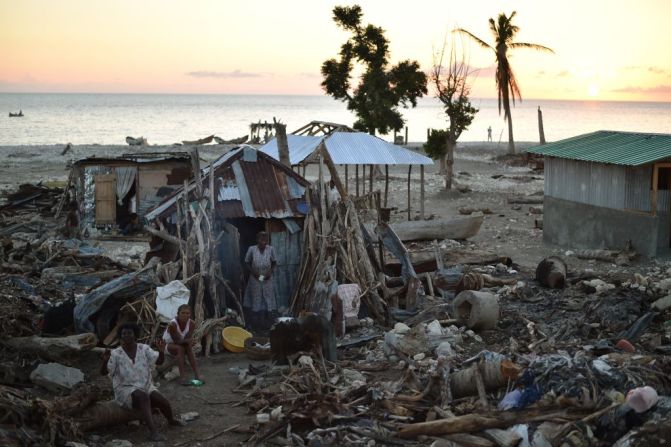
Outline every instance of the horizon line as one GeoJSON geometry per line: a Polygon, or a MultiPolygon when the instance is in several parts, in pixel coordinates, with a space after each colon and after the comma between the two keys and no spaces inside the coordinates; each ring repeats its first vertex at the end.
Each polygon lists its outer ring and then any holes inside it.
{"type": "MultiPolygon", "coordinates": [[[[279,93],[213,93],[159,92],[89,92],[85,91],[79,92],[59,92],[55,91],[33,92],[14,92],[0,91],[0,94],[35,95],[43,94],[48,95],[158,95],[193,96],[275,96],[279,97],[283,96],[306,97],[330,97],[329,95],[323,94],[279,93]]],[[[671,101],[661,101],[634,99],[595,99],[597,98],[573,99],[541,98],[528,98],[526,99],[520,99],[519,102],[540,101],[596,102],[627,102],[650,103],[671,103],[671,101]]],[[[471,99],[486,100],[497,100],[497,97],[484,97],[474,97],[471,99]]],[[[426,98],[437,99],[435,96],[426,95],[421,98],[426,98]]],[[[332,98],[335,101],[341,101],[336,99],[332,98]]]]}

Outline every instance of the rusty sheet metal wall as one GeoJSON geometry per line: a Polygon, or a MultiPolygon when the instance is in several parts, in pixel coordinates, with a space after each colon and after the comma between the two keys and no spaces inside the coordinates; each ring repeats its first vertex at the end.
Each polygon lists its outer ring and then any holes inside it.
{"type": "Polygon", "coordinates": [[[545,194],[552,197],[591,205],[617,209],[625,209],[625,204],[626,167],[622,166],[599,163],[585,162],[548,157],[545,161],[545,194]]]}
{"type": "Polygon", "coordinates": [[[272,232],[270,235],[270,243],[274,248],[277,260],[277,265],[273,277],[278,306],[281,308],[288,307],[294,288],[300,264],[301,248],[302,230],[293,234],[287,231],[282,232],[272,232]]]}

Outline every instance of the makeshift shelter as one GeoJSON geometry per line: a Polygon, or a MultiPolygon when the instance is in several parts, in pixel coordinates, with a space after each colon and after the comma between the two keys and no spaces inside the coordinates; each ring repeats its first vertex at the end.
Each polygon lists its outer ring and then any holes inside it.
{"type": "MultiPolygon", "coordinates": [[[[306,192],[309,183],[299,175],[269,156],[249,146],[244,146],[234,149],[222,156],[201,172],[204,179],[209,179],[209,186],[200,184],[200,176],[168,198],[145,215],[146,220],[162,231],[151,230],[154,234],[172,243],[183,244],[188,227],[207,220],[207,228],[199,238],[208,239],[207,232],[216,236],[213,256],[220,261],[222,277],[226,280],[227,292],[240,302],[243,295],[243,260],[249,246],[256,244],[256,236],[259,231],[267,231],[277,256],[277,265],[273,278],[279,306],[288,306],[301,256],[301,239],[304,217],[309,208],[306,192]],[[188,212],[192,219],[188,225],[179,222],[188,212]],[[208,211],[202,220],[196,215],[203,210],[208,211]],[[187,212],[183,202],[187,194],[189,204],[187,212]],[[214,203],[214,211],[209,207],[214,203]]],[[[194,256],[199,255],[202,250],[200,246],[194,256]]],[[[201,260],[201,267],[207,263],[201,260]]]]}
{"type": "Polygon", "coordinates": [[[577,248],[624,248],[628,241],[637,252],[650,257],[669,253],[671,244],[671,134],[661,134],[607,131],[599,131],[531,148],[526,151],[544,156],[545,176],[544,220],[543,224],[544,242],[577,248]]]}
{"type": "MultiPolygon", "coordinates": [[[[72,166],[69,180],[70,196],[78,203],[81,216],[81,229],[100,227],[124,227],[130,220],[130,215],[135,212],[141,220],[149,208],[153,207],[183,185],[184,181],[190,179],[192,172],[189,154],[182,152],[125,154],[116,158],[87,158],[76,161],[72,166]]],[[[64,204],[60,205],[59,213],[62,209],[64,204]]]]}
{"type": "MultiPolygon", "coordinates": [[[[357,196],[366,190],[366,166],[368,166],[368,192],[373,192],[374,166],[385,165],[385,189],[383,197],[383,207],[387,206],[389,179],[388,169],[389,165],[408,165],[408,212],[409,220],[411,207],[410,184],[412,166],[416,165],[420,166],[420,207],[422,216],[424,211],[424,166],[434,164],[430,158],[400,146],[395,145],[373,135],[356,131],[343,125],[318,121],[314,121],[288,135],[289,157],[291,166],[303,166],[318,162],[322,147],[325,148],[334,165],[344,165],[345,169],[344,182],[345,191],[349,192],[349,166],[355,165],[355,191],[357,196]],[[359,169],[362,164],[363,180],[360,190],[359,169]]],[[[258,149],[279,161],[279,151],[276,138],[258,149]]]]}

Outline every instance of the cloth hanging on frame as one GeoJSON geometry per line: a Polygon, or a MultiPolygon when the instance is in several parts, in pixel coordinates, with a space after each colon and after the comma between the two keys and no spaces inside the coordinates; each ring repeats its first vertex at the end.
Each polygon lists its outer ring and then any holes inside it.
{"type": "Polygon", "coordinates": [[[123,200],[126,196],[132,187],[134,183],[137,171],[137,168],[133,167],[115,167],[116,179],[116,192],[118,204],[121,205],[123,204],[123,200]]]}

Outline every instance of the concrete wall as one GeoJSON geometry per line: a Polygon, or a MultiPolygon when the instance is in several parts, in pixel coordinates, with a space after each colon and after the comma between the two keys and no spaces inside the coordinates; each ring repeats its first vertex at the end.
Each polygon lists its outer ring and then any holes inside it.
{"type": "Polygon", "coordinates": [[[669,214],[661,214],[655,217],[648,214],[643,214],[584,204],[546,196],[544,206],[544,242],[551,243],[571,248],[584,249],[620,249],[624,248],[626,241],[631,240],[634,249],[643,256],[651,257],[669,254],[669,240],[671,221],[669,214]]]}

